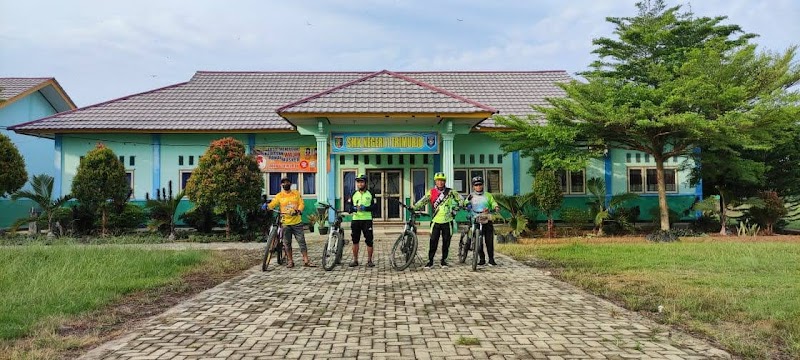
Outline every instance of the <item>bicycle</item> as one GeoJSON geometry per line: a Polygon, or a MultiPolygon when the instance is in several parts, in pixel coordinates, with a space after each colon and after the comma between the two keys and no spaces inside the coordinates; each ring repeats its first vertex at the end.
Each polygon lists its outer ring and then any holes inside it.
{"type": "Polygon", "coordinates": [[[277,257],[277,262],[280,266],[286,262],[284,256],[283,236],[282,215],[286,213],[276,213],[272,218],[271,224],[265,235],[267,244],[263,258],[262,265],[262,272],[267,271],[270,262],[273,255],[277,257]]]}
{"type": "Polygon", "coordinates": [[[469,228],[461,232],[461,236],[459,242],[459,262],[463,264],[466,261],[469,251],[473,251],[471,266],[473,271],[477,271],[478,260],[481,253],[482,253],[485,239],[483,226],[491,221],[491,215],[487,213],[479,213],[475,214],[470,211],[470,224],[469,228]]]}
{"type": "Polygon", "coordinates": [[[417,230],[417,218],[422,215],[427,215],[423,212],[419,212],[403,203],[399,203],[401,207],[408,211],[410,214],[402,232],[395,242],[391,250],[390,257],[390,263],[395,270],[400,271],[404,270],[410,266],[416,255],[418,245],[417,230]]]}
{"type": "Polygon", "coordinates": [[[323,249],[322,261],[322,265],[325,270],[328,271],[332,270],[342,259],[344,244],[344,230],[341,225],[343,221],[343,214],[349,214],[349,212],[340,211],[335,209],[331,205],[324,203],[317,204],[327,213],[328,210],[334,210],[336,218],[330,230],[327,241],[323,249]]]}

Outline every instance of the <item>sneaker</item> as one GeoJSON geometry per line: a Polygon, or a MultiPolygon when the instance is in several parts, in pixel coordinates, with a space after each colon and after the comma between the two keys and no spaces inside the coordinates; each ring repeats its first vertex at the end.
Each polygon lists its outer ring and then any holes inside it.
{"type": "Polygon", "coordinates": [[[427,263],[424,268],[427,269],[432,269],[433,267],[433,262],[431,261],[427,263]]]}
{"type": "Polygon", "coordinates": [[[479,266],[485,266],[486,264],[486,262],[484,261],[480,261],[476,264],[479,266]]]}
{"type": "Polygon", "coordinates": [[[493,266],[491,267],[497,266],[497,263],[495,261],[491,260],[489,262],[489,266],[493,266]]]}
{"type": "Polygon", "coordinates": [[[357,261],[352,261],[349,265],[349,267],[357,267],[359,265],[357,261]]]}
{"type": "Polygon", "coordinates": [[[367,266],[368,267],[375,267],[374,263],[372,261],[368,261],[367,266]]]}
{"type": "Polygon", "coordinates": [[[441,263],[441,267],[443,268],[447,268],[449,267],[447,263],[448,262],[442,261],[441,263]]]}

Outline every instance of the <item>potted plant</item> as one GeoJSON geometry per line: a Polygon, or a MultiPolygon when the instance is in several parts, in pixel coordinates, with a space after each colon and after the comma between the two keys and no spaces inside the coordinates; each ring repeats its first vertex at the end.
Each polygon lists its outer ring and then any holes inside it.
{"type": "Polygon", "coordinates": [[[317,223],[318,231],[320,235],[327,235],[329,230],[329,226],[328,225],[326,216],[323,215],[325,214],[320,214],[317,218],[317,223]]]}
{"type": "Polygon", "coordinates": [[[307,216],[309,233],[310,232],[313,233],[314,231],[315,224],[317,223],[318,215],[313,213],[307,216]]]}

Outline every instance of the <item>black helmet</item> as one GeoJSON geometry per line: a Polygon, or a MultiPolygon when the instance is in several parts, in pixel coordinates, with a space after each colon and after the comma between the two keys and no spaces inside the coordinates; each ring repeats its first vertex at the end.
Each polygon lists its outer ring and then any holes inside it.
{"type": "Polygon", "coordinates": [[[477,176],[472,178],[472,184],[473,186],[478,185],[483,185],[483,178],[479,176],[477,176]]]}
{"type": "Polygon", "coordinates": [[[356,177],[355,181],[366,181],[366,176],[363,174],[359,174],[358,177],[356,177]]]}
{"type": "Polygon", "coordinates": [[[284,177],[281,179],[281,183],[291,183],[291,181],[288,177],[284,177]]]}

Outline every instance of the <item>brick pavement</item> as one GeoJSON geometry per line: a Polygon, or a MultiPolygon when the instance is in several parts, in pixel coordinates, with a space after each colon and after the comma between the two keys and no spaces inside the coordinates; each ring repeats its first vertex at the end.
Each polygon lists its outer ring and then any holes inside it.
{"type": "MultiPolygon", "coordinates": [[[[266,358],[311,359],[356,358],[479,359],[688,359],[729,358],[728,354],[694,338],[672,331],[504,256],[498,256],[499,266],[474,272],[466,265],[456,264],[457,240],[451,244],[450,268],[423,270],[420,264],[403,272],[392,271],[387,260],[392,241],[390,232],[376,239],[376,268],[362,266],[355,269],[341,266],[328,273],[320,268],[280,268],[264,273],[254,268],[242,276],[210,289],[150,320],[140,329],[91,351],[83,358],[134,359],[247,359],[266,358]],[[478,339],[478,345],[458,345],[459,337],[478,339]]],[[[313,257],[319,262],[321,239],[310,236],[309,246],[313,257]]],[[[419,254],[427,254],[427,237],[421,236],[419,254]]],[[[349,245],[345,250],[344,265],[350,261],[349,245]]]]}

